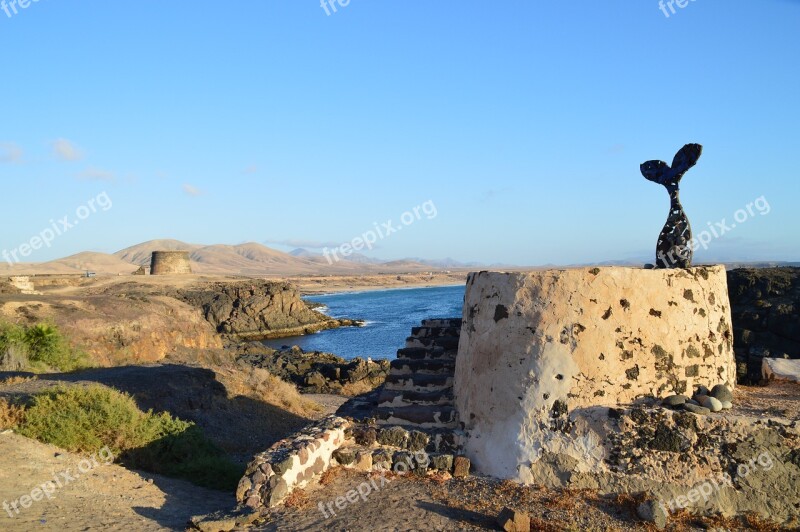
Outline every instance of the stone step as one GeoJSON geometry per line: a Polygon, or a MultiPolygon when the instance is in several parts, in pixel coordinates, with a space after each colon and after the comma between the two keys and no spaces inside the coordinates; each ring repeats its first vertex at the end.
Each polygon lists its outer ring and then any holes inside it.
{"type": "Polygon", "coordinates": [[[421,375],[432,374],[448,374],[453,375],[455,370],[455,360],[437,359],[438,360],[424,359],[420,360],[402,359],[397,358],[390,362],[391,373],[400,375],[416,373],[421,375]]]}
{"type": "Polygon", "coordinates": [[[452,388],[430,392],[422,392],[403,390],[392,390],[384,388],[379,395],[378,402],[378,407],[392,407],[409,406],[413,404],[420,405],[445,405],[452,406],[454,402],[454,398],[452,388]]]}
{"type": "Polygon", "coordinates": [[[429,375],[399,375],[390,373],[385,382],[385,388],[391,390],[413,391],[424,392],[432,392],[452,388],[454,378],[452,374],[429,375]]]}
{"type": "Polygon", "coordinates": [[[412,336],[406,339],[406,347],[442,347],[448,350],[458,349],[459,336],[444,336],[432,338],[416,338],[412,336]]]}
{"type": "Polygon", "coordinates": [[[417,405],[413,406],[390,408],[376,408],[376,416],[379,424],[389,424],[405,426],[416,426],[424,428],[456,428],[458,424],[455,408],[449,406],[424,406],[417,405]]]}
{"type": "Polygon", "coordinates": [[[445,336],[460,336],[460,328],[450,327],[413,327],[411,331],[411,336],[418,338],[429,338],[445,336]]]}
{"type": "Polygon", "coordinates": [[[416,360],[427,359],[433,360],[437,359],[454,360],[457,354],[457,350],[452,349],[448,350],[442,347],[432,346],[434,347],[410,347],[402,348],[397,351],[397,358],[402,359],[412,359],[416,360]]]}
{"type": "Polygon", "coordinates": [[[448,428],[438,429],[427,429],[426,431],[429,435],[429,441],[426,447],[426,451],[430,453],[460,453],[466,440],[466,435],[460,430],[454,430],[459,426],[457,421],[455,425],[448,428]]]}
{"type": "Polygon", "coordinates": [[[440,319],[424,319],[421,323],[423,327],[450,327],[461,328],[462,324],[462,318],[447,318],[443,319],[439,318],[440,319]]]}

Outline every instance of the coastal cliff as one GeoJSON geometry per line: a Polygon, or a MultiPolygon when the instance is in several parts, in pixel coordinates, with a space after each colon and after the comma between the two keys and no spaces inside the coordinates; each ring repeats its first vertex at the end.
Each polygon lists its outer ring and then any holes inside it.
{"type": "Polygon", "coordinates": [[[204,317],[219,333],[235,339],[244,340],[259,340],[309,334],[322,330],[345,326],[360,325],[356,321],[334,319],[310,308],[301,298],[296,288],[289,283],[253,280],[229,283],[213,283],[205,286],[179,291],[178,297],[187,303],[200,309],[204,317]]]}
{"type": "Polygon", "coordinates": [[[116,282],[64,288],[37,285],[34,293],[24,294],[10,283],[0,284],[0,321],[29,325],[49,321],[60,328],[75,349],[85,352],[94,365],[105,366],[158,362],[169,356],[192,359],[200,349],[223,349],[223,338],[233,342],[300,335],[340,326],[360,324],[351,320],[337,320],[311,309],[300,297],[298,291],[289,283],[254,280],[250,281],[188,282],[183,289],[147,277],[139,281],[122,280],[116,282]]]}

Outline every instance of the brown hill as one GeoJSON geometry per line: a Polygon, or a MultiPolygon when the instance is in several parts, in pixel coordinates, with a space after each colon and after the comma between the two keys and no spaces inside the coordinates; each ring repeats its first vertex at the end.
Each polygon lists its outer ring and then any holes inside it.
{"type": "Polygon", "coordinates": [[[205,246],[172,239],[160,239],[145,242],[123,249],[111,255],[103,253],[85,252],[44,263],[34,263],[16,264],[12,267],[5,263],[0,264],[0,275],[55,274],[80,274],[87,270],[103,275],[130,274],[140,266],[149,266],[152,252],[158,250],[172,251],[184,250],[189,252],[194,273],[209,275],[275,276],[320,275],[357,275],[383,273],[403,273],[429,271],[433,267],[411,260],[401,260],[384,263],[343,260],[335,261],[331,264],[322,256],[311,254],[291,255],[254,242],[235,245],[218,244],[205,246]]]}
{"type": "Polygon", "coordinates": [[[129,274],[136,270],[136,266],[113,255],[96,252],[82,252],[65,258],[43,263],[24,263],[16,264],[12,267],[6,263],[0,264],[0,274],[7,275],[43,275],[66,274],[80,274],[89,271],[101,274],[129,274]]]}
{"type": "Polygon", "coordinates": [[[193,251],[203,246],[191,244],[172,239],[160,239],[145,242],[129,247],[114,253],[115,256],[124,261],[138,265],[149,266],[152,252],[157,250],[162,251],[193,251]]]}

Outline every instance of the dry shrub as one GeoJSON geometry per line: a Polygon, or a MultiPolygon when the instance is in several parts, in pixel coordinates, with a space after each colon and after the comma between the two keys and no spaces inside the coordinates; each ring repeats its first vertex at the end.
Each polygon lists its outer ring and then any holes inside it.
{"type": "Polygon", "coordinates": [[[9,403],[4,399],[0,399],[0,430],[14,428],[20,425],[24,420],[25,412],[23,407],[17,406],[9,403]]]}
{"type": "Polygon", "coordinates": [[[341,473],[343,469],[336,467],[334,468],[330,468],[322,473],[319,483],[324,486],[331,484],[341,473]]]}
{"type": "Polygon", "coordinates": [[[343,386],[341,391],[341,395],[352,397],[361,395],[370,392],[375,389],[378,385],[368,382],[367,383],[367,379],[353,383],[348,383],[343,386]]]}
{"type": "Polygon", "coordinates": [[[10,386],[24,383],[37,380],[39,378],[36,376],[12,376],[0,381],[0,386],[10,386]]]}
{"type": "Polygon", "coordinates": [[[300,489],[294,489],[285,500],[284,503],[287,508],[302,508],[306,506],[310,503],[310,499],[304,490],[300,489]]]}
{"type": "Polygon", "coordinates": [[[228,371],[224,371],[224,383],[229,392],[235,395],[241,395],[277,406],[302,417],[310,417],[321,410],[320,405],[310,399],[303,397],[294,385],[286,382],[275,376],[265,369],[242,365],[228,371]]]}
{"type": "Polygon", "coordinates": [[[543,502],[546,507],[552,509],[558,509],[567,510],[575,507],[576,501],[576,492],[566,489],[562,490],[557,490],[554,496],[546,498],[543,502]]]}
{"type": "Polygon", "coordinates": [[[533,532],[559,532],[565,529],[564,528],[556,524],[537,517],[531,516],[530,521],[530,530],[533,532]]]}
{"type": "Polygon", "coordinates": [[[797,528],[787,528],[768,521],[753,513],[746,513],[742,515],[729,517],[724,517],[720,515],[712,516],[700,516],[694,515],[684,509],[677,512],[670,516],[670,523],[680,529],[696,529],[694,528],[729,530],[752,530],[758,532],[770,532],[784,530],[797,530],[797,528]]]}

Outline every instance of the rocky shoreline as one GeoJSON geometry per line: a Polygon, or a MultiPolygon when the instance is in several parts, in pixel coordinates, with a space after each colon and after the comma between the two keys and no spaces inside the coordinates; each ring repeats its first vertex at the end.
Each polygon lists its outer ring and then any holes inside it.
{"type": "Polygon", "coordinates": [[[297,346],[284,350],[276,350],[255,342],[234,345],[237,362],[268,370],[272,374],[295,385],[301,393],[346,395],[351,396],[367,392],[383,384],[389,372],[391,362],[387,360],[374,361],[357,358],[349,361],[332,354],[319,352],[304,352],[297,346]]]}

